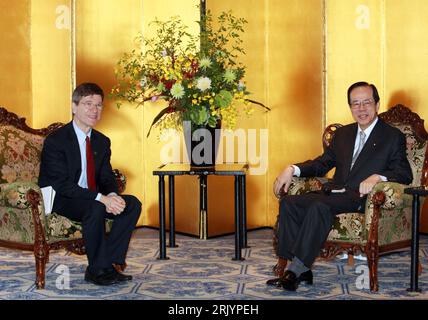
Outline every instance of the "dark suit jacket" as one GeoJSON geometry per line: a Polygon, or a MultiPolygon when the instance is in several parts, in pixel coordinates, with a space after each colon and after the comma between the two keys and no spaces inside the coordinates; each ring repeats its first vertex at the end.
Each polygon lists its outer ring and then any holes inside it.
{"type": "Polygon", "coordinates": [[[91,135],[91,145],[94,153],[95,169],[95,176],[97,188],[96,192],[78,186],[78,181],[81,174],[81,161],[78,140],[73,127],[72,121],[61,128],[55,131],[46,138],[42,149],[40,171],[38,183],[40,187],[51,186],[56,192],[54,208],[61,204],[61,200],[65,198],[72,199],[95,199],[98,193],[107,194],[111,192],[118,192],[117,183],[114,176],[110,162],[111,153],[110,146],[110,141],[108,137],[93,129],[91,135]]]}
{"type": "Polygon", "coordinates": [[[412,172],[406,154],[406,142],[404,134],[399,130],[378,119],[378,120],[363,148],[352,169],[350,170],[352,158],[358,126],[359,124],[355,123],[341,127],[335,133],[329,147],[325,150],[323,154],[316,159],[296,164],[301,170],[301,177],[316,176],[323,176],[333,168],[336,168],[332,183],[335,188],[344,188],[358,192],[360,183],[371,175],[376,174],[385,176],[389,181],[407,184],[411,183],[412,179],[412,172]]]}

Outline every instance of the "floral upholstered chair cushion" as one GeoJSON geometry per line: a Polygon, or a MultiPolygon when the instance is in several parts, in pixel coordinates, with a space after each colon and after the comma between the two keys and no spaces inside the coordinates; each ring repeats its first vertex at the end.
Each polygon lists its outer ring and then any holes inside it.
{"type": "Polygon", "coordinates": [[[43,144],[44,138],[41,136],[25,132],[12,126],[0,126],[0,170],[1,174],[0,179],[0,183],[11,183],[16,181],[31,182],[37,183],[40,164],[40,156],[43,144]]]}
{"type": "MultiPolygon", "coordinates": [[[[71,220],[65,217],[55,213],[51,214],[47,216],[47,224],[48,228],[49,242],[61,240],[65,240],[76,239],[82,238],[82,224],[71,220]]],[[[110,232],[112,226],[113,220],[107,218],[106,223],[106,232],[110,232]]]]}
{"type": "MultiPolygon", "coordinates": [[[[12,183],[4,183],[0,184],[0,197],[1,201],[0,206],[0,240],[5,240],[20,243],[25,243],[29,244],[34,243],[34,224],[31,213],[29,215],[30,205],[25,197],[28,190],[33,189],[38,187],[32,182],[14,182],[12,183]]],[[[45,215],[40,215],[42,225],[46,224],[45,215]]]]}

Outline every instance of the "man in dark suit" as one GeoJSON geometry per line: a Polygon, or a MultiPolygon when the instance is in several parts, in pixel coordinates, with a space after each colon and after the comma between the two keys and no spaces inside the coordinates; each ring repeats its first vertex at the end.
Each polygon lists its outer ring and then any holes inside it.
{"type": "Polygon", "coordinates": [[[373,188],[375,184],[381,181],[390,181],[407,184],[412,181],[412,172],[406,156],[406,145],[405,136],[397,129],[385,123],[377,117],[379,106],[379,95],[375,86],[364,82],[357,82],[348,88],[348,102],[353,117],[356,122],[337,129],[329,147],[325,150],[323,154],[315,159],[293,165],[287,166],[274,182],[274,193],[279,199],[281,194],[288,191],[293,175],[302,177],[323,176],[335,167],[335,172],[331,183],[324,185],[323,190],[302,195],[296,195],[284,196],[280,203],[280,212],[278,228],[278,257],[291,262],[281,278],[268,280],[268,284],[280,286],[287,290],[294,291],[302,280],[312,284],[312,273],[310,269],[321,249],[331,229],[335,215],[345,212],[364,212],[367,195],[373,188]]]}
{"type": "Polygon", "coordinates": [[[88,266],[85,273],[85,280],[98,285],[110,285],[118,282],[131,280],[132,276],[123,274],[112,266],[125,266],[125,259],[131,236],[141,212],[141,202],[132,195],[118,195],[118,187],[110,163],[111,151],[109,138],[92,128],[100,121],[103,106],[104,92],[98,85],[91,83],[83,83],[74,90],[72,98],[73,120],[48,136],[45,140],[42,152],[39,179],[40,187],[52,186],[56,193],[53,206],[53,211],[70,219],[82,222],[82,228],[88,262],[88,266]],[[114,220],[111,231],[107,236],[105,232],[105,221],[106,217],[114,220]]]}

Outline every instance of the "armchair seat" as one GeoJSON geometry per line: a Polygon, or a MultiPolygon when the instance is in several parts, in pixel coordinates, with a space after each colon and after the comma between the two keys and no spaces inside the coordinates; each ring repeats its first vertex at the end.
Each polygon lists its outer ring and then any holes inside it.
{"type": "MultiPolygon", "coordinates": [[[[69,219],[54,212],[46,216],[42,197],[42,193],[37,183],[40,164],[40,158],[44,140],[47,135],[64,125],[60,123],[55,123],[44,129],[33,129],[27,126],[24,118],[20,118],[16,114],[9,112],[4,108],[0,107],[0,246],[17,249],[34,251],[36,266],[36,285],[39,289],[45,287],[45,266],[49,259],[49,251],[63,248],[78,254],[85,254],[85,249],[82,234],[82,224],[69,219]]],[[[127,179],[116,169],[114,172],[120,192],[124,191],[127,179]]],[[[113,220],[106,219],[106,232],[110,232],[113,220]]]]}
{"type": "Polygon", "coordinates": [[[328,241],[340,241],[352,243],[357,243],[363,246],[366,242],[364,235],[365,231],[364,229],[365,221],[365,216],[360,213],[343,213],[336,216],[332,229],[328,236],[328,241]]]}

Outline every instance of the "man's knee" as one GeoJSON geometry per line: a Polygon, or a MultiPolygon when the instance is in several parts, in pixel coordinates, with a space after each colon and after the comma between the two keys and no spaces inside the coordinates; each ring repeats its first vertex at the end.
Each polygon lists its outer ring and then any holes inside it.
{"type": "Polygon", "coordinates": [[[307,217],[312,220],[324,220],[328,223],[329,223],[334,220],[333,219],[333,215],[329,206],[323,202],[321,201],[315,201],[308,207],[307,217]]]}
{"type": "Polygon", "coordinates": [[[92,200],[94,201],[91,201],[90,210],[87,210],[83,218],[85,220],[89,220],[87,219],[94,220],[105,220],[106,208],[104,204],[96,200],[92,200]]]}
{"type": "Polygon", "coordinates": [[[141,201],[136,197],[132,195],[125,195],[123,196],[124,198],[128,209],[132,211],[136,213],[134,214],[140,214],[142,205],[141,201]]]}

